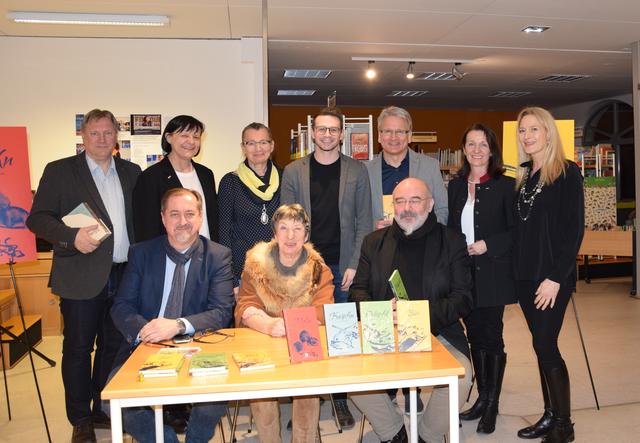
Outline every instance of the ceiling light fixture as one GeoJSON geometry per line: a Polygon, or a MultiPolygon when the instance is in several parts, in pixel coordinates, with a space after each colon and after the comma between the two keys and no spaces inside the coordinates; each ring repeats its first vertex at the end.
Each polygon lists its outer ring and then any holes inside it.
{"type": "Polygon", "coordinates": [[[132,26],[164,26],[170,23],[169,17],[164,15],[146,15],[124,14],[105,14],[83,13],[32,12],[9,12],[7,17],[17,23],[40,24],[64,24],[87,25],[109,25],[132,26]]]}
{"type": "Polygon", "coordinates": [[[369,60],[368,63],[368,68],[366,71],[366,77],[369,79],[373,79],[375,78],[377,74],[374,68],[375,61],[369,60]]]}
{"type": "Polygon", "coordinates": [[[415,78],[413,67],[415,63],[416,62],[410,61],[408,64],[407,75],[406,73],[406,78],[411,80],[415,78]]]}
{"type": "Polygon", "coordinates": [[[459,67],[461,66],[461,63],[457,62],[453,65],[451,73],[456,79],[457,80],[462,80],[466,75],[466,73],[462,71],[459,67]]]}
{"type": "Polygon", "coordinates": [[[550,26],[536,25],[532,26],[528,26],[522,29],[521,32],[530,33],[536,33],[538,34],[550,29],[550,26]]]}

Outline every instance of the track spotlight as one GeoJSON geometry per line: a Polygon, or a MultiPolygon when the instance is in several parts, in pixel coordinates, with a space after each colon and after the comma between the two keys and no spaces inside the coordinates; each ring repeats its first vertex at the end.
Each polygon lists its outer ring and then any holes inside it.
{"type": "Polygon", "coordinates": [[[466,75],[459,67],[463,63],[457,62],[456,62],[452,68],[452,72],[451,70],[452,75],[457,79],[455,80],[462,80],[466,75]]]}
{"type": "Polygon", "coordinates": [[[368,61],[368,68],[366,71],[366,76],[368,79],[372,79],[376,77],[377,74],[374,68],[375,61],[368,61]]]}
{"type": "Polygon", "coordinates": [[[413,66],[414,66],[415,62],[411,61],[409,62],[408,63],[408,67],[406,77],[408,79],[414,79],[415,77],[413,66]]]}

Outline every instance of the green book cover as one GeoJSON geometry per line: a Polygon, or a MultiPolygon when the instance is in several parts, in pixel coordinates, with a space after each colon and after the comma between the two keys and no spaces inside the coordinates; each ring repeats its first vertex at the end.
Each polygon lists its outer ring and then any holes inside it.
{"type": "Polygon", "coordinates": [[[196,354],[192,357],[189,371],[191,375],[203,375],[215,373],[224,373],[228,372],[228,366],[226,353],[222,352],[202,352],[196,354]]]}
{"type": "Polygon", "coordinates": [[[398,300],[410,300],[408,295],[399,271],[396,268],[391,275],[388,280],[393,293],[398,300]]]}
{"type": "Polygon", "coordinates": [[[379,301],[360,302],[360,308],[363,344],[363,353],[367,354],[393,352],[395,351],[395,342],[394,333],[393,316],[391,300],[379,301]]]}
{"type": "Polygon", "coordinates": [[[398,347],[400,352],[412,352],[431,351],[431,338],[429,308],[429,300],[414,300],[412,301],[398,301],[396,307],[397,315],[398,347]]]}

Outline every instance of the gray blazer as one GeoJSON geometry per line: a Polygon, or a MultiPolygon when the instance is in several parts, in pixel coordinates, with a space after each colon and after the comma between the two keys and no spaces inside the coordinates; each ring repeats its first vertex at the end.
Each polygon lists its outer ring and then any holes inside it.
{"type": "MultiPolygon", "coordinates": [[[[417,153],[409,148],[409,176],[421,179],[426,182],[432,193],[434,200],[434,206],[433,210],[439,223],[446,225],[448,218],[448,201],[447,194],[440,170],[438,161],[426,155],[417,153]]],[[[373,224],[374,222],[383,218],[382,187],[382,152],[366,163],[370,183],[371,193],[373,224]]]]}
{"type": "MultiPolygon", "coordinates": [[[[53,293],[64,298],[80,300],[90,299],[98,295],[105,285],[111,271],[114,243],[113,234],[106,238],[95,251],[84,255],[74,248],[74,242],[78,229],[67,227],[60,219],[82,202],[86,202],[113,232],[113,226],[87,164],[84,152],[77,155],[49,163],[45,168],[33,201],[32,209],[26,223],[30,230],[53,245],[53,260],[49,283],[53,293]]],[[[141,168],[133,163],[115,157],[115,165],[123,192],[127,230],[130,243],[133,243],[132,202],[132,192],[141,168]]]]}
{"type": "MultiPolygon", "coordinates": [[[[371,198],[366,169],[362,163],[340,153],[339,213],[341,234],[339,267],[342,274],[347,268],[356,269],[358,265],[361,245],[364,236],[371,231],[372,225],[371,198]]],[[[291,163],[284,169],[281,187],[281,204],[300,203],[309,214],[311,214],[310,185],[310,157],[314,153],[291,163]]]]}

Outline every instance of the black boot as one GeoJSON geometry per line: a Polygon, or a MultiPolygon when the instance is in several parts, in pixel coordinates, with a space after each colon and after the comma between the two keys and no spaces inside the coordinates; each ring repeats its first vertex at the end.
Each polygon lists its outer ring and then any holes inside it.
{"type": "Polygon", "coordinates": [[[541,367],[539,365],[539,371],[544,404],[544,412],[541,418],[534,424],[518,431],[517,436],[524,439],[537,439],[547,434],[551,426],[553,415],[551,408],[547,383],[541,367]]]}
{"type": "Polygon", "coordinates": [[[542,440],[543,443],[566,443],[573,442],[575,438],[574,429],[571,420],[570,393],[570,386],[569,375],[566,366],[563,361],[562,366],[544,369],[544,372],[548,387],[553,417],[550,430],[542,440]]]}
{"type": "Polygon", "coordinates": [[[473,420],[479,418],[485,410],[487,401],[486,383],[487,375],[486,366],[488,357],[484,350],[473,350],[472,348],[471,353],[476,384],[478,393],[478,397],[472,407],[469,409],[460,413],[458,417],[462,420],[473,420]]]}
{"type": "Polygon", "coordinates": [[[492,434],[495,430],[496,419],[498,412],[499,400],[506,363],[506,354],[488,354],[486,357],[486,390],[487,402],[477,427],[477,433],[492,434]]]}

